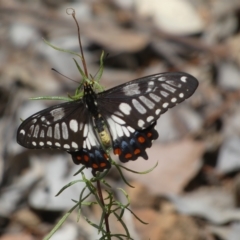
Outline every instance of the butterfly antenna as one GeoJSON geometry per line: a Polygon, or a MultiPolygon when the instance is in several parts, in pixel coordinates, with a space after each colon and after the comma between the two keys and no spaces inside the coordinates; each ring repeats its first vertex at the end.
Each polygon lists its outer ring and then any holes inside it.
{"type": "Polygon", "coordinates": [[[79,84],[80,82],[77,81],[72,79],[61,73],[57,70],[53,68],[51,70],[55,71],[55,72],[64,77],[74,82],[79,84]]]}
{"type": "Polygon", "coordinates": [[[83,51],[81,40],[80,32],[80,28],[75,15],[75,10],[72,8],[67,8],[66,12],[68,15],[72,15],[73,18],[77,26],[78,32],[78,37],[80,50],[82,59],[81,58],[82,62],[82,63],[86,77],[88,78],[88,72],[86,63],[83,51]],[[70,13],[67,11],[72,10],[72,12],[70,13]]]}

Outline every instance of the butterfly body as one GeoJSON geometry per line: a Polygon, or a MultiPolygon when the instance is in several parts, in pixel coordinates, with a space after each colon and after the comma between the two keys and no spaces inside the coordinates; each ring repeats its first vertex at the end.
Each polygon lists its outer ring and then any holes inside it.
{"type": "Polygon", "coordinates": [[[125,162],[136,159],[140,156],[148,160],[146,149],[152,146],[152,141],[158,138],[158,134],[155,128],[156,122],[159,117],[170,108],[181,102],[193,94],[198,85],[198,81],[191,75],[184,73],[160,73],[131,81],[108,90],[98,93],[95,92],[93,87],[94,81],[90,83],[84,82],[84,93],[82,99],[64,103],[43,110],[33,115],[24,121],[20,126],[17,133],[17,142],[21,145],[28,148],[55,148],[64,150],[71,154],[74,162],[92,168],[93,173],[98,172],[111,167],[107,151],[111,146],[113,153],[119,156],[120,161],[125,162]]]}

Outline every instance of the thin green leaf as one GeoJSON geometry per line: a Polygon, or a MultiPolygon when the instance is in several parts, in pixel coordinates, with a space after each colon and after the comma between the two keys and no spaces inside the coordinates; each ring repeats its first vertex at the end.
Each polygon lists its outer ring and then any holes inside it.
{"type": "Polygon", "coordinates": [[[90,81],[85,74],[79,65],[77,61],[73,58],[74,61],[81,75],[84,80],[84,82],[89,82],[90,81]]]}
{"type": "Polygon", "coordinates": [[[101,181],[103,178],[104,180],[104,178],[108,173],[110,170],[111,169],[108,169],[103,172],[101,173],[98,172],[98,175],[96,177],[92,178],[92,182],[101,181]]]}
{"type": "Polygon", "coordinates": [[[128,238],[130,238],[130,234],[127,227],[121,218],[119,218],[119,217],[115,212],[113,213],[115,216],[119,221],[123,227],[125,231],[128,238]]]}
{"type": "MultiPolygon", "coordinates": [[[[82,202],[81,205],[86,206],[90,206],[95,205],[98,203],[96,202],[82,202]]],[[[71,200],[75,203],[79,203],[79,201],[72,199],[71,200]]]]}
{"type": "Polygon", "coordinates": [[[84,165],[81,169],[80,167],[80,170],[76,172],[73,176],[75,176],[82,172],[85,168],[85,167],[84,165]]]}
{"type": "Polygon", "coordinates": [[[129,187],[134,188],[136,187],[133,186],[129,184],[131,183],[128,183],[123,174],[119,166],[120,165],[117,165],[114,161],[113,166],[114,164],[117,169],[122,179],[129,187]]]}
{"type": "Polygon", "coordinates": [[[72,54],[79,57],[81,59],[82,59],[81,55],[80,55],[75,52],[68,50],[63,49],[55,46],[53,45],[49,42],[43,38],[43,41],[48,45],[54,49],[59,51],[64,52],[71,54],[72,54]]]}
{"type": "Polygon", "coordinates": [[[69,101],[73,101],[73,99],[65,97],[59,96],[51,96],[53,97],[47,96],[42,96],[40,97],[32,97],[28,99],[33,100],[58,100],[69,101]]]}
{"type": "Polygon", "coordinates": [[[147,170],[142,172],[138,172],[131,169],[127,168],[122,165],[120,165],[118,164],[119,167],[131,172],[137,174],[146,174],[150,172],[156,168],[158,164],[158,162],[156,162],[155,166],[154,166],[151,168],[147,170]]]}
{"type": "Polygon", "coordinates": [[[78,182],[83,182],[83,180],[76,180],[74,181],[73,181],[64,186],[55,196],[57,196],[61,194],[65,189],[73,185],[78,182]]]}
{"type": "MultiPolygon", "coordinates": [[[[98,225],[93,223],[86,217],[84,217],[85,219],[90,225],[99,230],[99,225],[98,227],[98,225]]],[[[106,233],[106,232],[103,228],[101,229],[100,230],[101,232],[106,233]]]]}
{"type": "Polygon", "coordinates": [[[53,235],[62,225],[66,220],[68,217],[72,212],[78,205],[77,203],[76,205],[71,208],[58,222],[55,226],[50,232],[47,236],[45,236],[43,240],[49,240],[53,235]]]}
{"type": "Polygon", "coordinates": [[[86,185],[82,190],[79,197],[78,213],[77,218],[77,223],[79,220],[81,215],[81,211],[83,199],[83,195],[85,190],[86,190],[86,185]]]}
{"type": "Polygon", "coordinates": [[[110,184],[107,183],[105,179],[102,179],[101,182],[106,186],[109,188],[112,188],[110,184]]]}
{"type": "Polygon", "coordinates": [[[140,219],[132,210],[127,207],[126,209],[132,213],[137,220],[146,225],[149,224],[145,222],[140,219]]]}
{"type": "Polygon", "coordinates": [[[101,215],[100,222],[99,221],[99,226],[98,235],[100,233],[100,229],[103,229],[103,225],[105,217],[105,212],[103,211],[101,215]]]}
{"type": "Polygon", "coordinates": [[[104,57],[104,51],[102,51],[100,58],[100,63],[99,70],[95,78],[95,81],[99,82],[102,76],[104,68],[104,59],[103,61],[104,57]]]}

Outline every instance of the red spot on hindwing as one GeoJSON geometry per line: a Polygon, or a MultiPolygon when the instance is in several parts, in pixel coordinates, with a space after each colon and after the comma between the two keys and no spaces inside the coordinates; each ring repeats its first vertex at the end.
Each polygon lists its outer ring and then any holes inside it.
{"type": "Polygon", "coordinates": [[[140,143],[144,143],[145,142],[145,138],[141,136],[139,137],[138,138],[138,142],[140,143]]]}
{"type": "Polygon", "coordinates": [[[128,159],[132,157],[132,154],[131,153],[127,153],[125,156],[126,159],[128,159]]]}
{"type": "Polygon", "coordinates": [[[84,161],[88,162],[89,160],[89,156],[88,155],[84,155],[84,161]]]}
{"type": "Polygon", "coordinates": [[[120,155],[121,153],[121,149],[120,148],[116,148],[115,150],[114,148],[114,154],[116,155],[120,155]]]}
{"type": "Polygon", "coordinates": [[[106,163],[103,162],[101,163],[100,164],[101,167],[106,167],[106,163]]]}
{"type": "Polygon", "coordinates": [[[152,133],[150,132],[148,132],[147,135],[148,138],[152,137],[152,133]]]}
{"type": "Polygon", "coordinates": [[[140,149],[135,149],[134,152],[135,155],[139,154],[141,152],[140,149]]]}
{"type": "Polygon", "coordinates": [[[92,168],[96,169],[96,168],[100,167],[96,164],[94,163],[92,164],[92,168]]]}

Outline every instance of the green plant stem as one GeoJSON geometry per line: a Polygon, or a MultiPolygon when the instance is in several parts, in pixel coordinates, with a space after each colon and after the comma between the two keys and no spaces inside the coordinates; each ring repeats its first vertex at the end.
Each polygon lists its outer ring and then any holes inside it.
{"type": "MultiPolygon", "coordinates": [[[[104,208],[104,212],[105,211],[105,207],[104,200],[102,195],[102,191],[101,187],[100,182],[99,180],[95,181],[97,182],[97,186],[98,194],[104,208]]],[[[109,222],[108,220],[109,214],[107,211],[105,214],[104,220],[105,219],[106,232],[110,234],[109,222]]]]}

